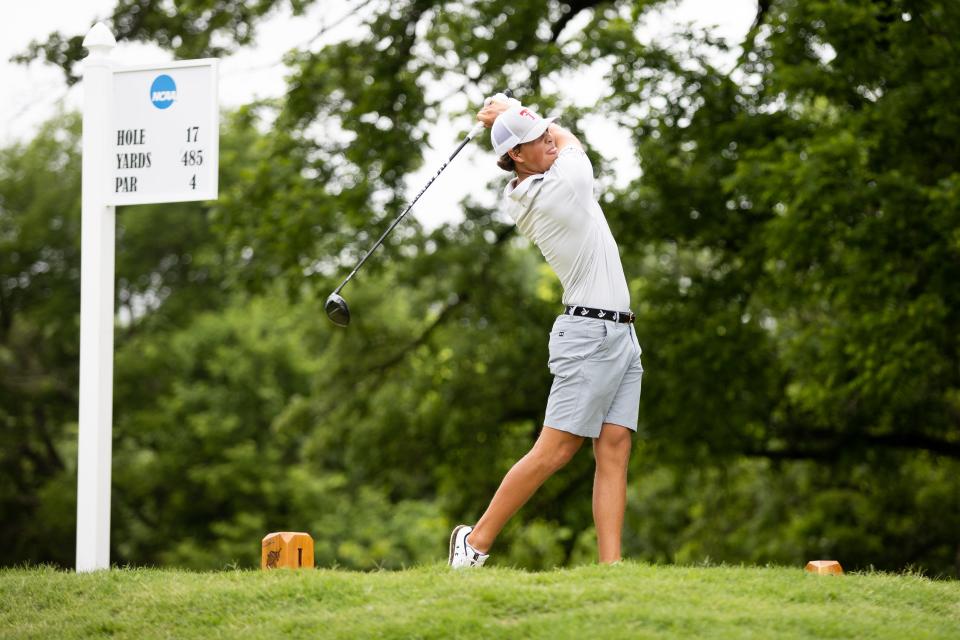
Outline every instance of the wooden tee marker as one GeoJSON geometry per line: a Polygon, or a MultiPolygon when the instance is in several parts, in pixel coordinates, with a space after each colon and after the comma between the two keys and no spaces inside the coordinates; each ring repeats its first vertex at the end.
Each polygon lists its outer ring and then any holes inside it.
{"type": "Polygon", "coordinates": [[[842,575],[844,572],[839,562],[832,560],[818,560],[808,562],[805,568],[807,572],[823,575],[842,575]]]}
{"type": "Polygon", "coordinates": [[[262,540],[261,569],[285,568],[314,568],[314,544],[310,534],[299,532],[275,532],[266,535],[262,540]]]}

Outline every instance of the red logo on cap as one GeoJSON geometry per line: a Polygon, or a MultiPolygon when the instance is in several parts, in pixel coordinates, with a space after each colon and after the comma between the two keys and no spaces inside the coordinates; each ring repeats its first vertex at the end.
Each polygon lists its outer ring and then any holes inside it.
{"type": "Polygon", "coordinates": [[[523,116],[527,116],[534,120],[538,119],[537,118],[535,114],[526,109],[522,109],[519,113],[518,115],[523,116]]]}

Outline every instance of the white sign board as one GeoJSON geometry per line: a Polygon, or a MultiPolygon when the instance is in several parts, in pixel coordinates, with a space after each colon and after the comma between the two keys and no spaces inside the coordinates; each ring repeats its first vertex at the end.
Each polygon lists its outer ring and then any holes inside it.
{"type": "Polygon", "coordinates": [[[119,68],[113,72],[113,93],[109,134],[110,164],[107,205],[124,205],[217,199],[218,193],[219,120],[217,79],[218,59],[203,59],[175,62],[160,66],[119,68]]]}

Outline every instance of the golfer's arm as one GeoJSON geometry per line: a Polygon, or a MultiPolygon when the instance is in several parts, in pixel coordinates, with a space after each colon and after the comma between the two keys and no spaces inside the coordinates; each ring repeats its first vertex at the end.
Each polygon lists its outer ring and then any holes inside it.
{"type": "Polygon", "coordinates": [[[558,152],[563,150],[567,146],[572,146],[583,151],[582,143],[568,130],[554,123],[552,123],[548,130],[554,139],[558,152]]]}

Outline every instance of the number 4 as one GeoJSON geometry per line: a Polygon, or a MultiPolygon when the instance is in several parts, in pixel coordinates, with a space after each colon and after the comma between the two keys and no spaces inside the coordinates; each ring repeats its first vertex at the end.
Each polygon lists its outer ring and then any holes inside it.
{"type": "Polygon", "coordinates": [[[194,174],[190,180],[190,184],[193,190],[197,189],[196,188],[196,174],[194,174]]]}

